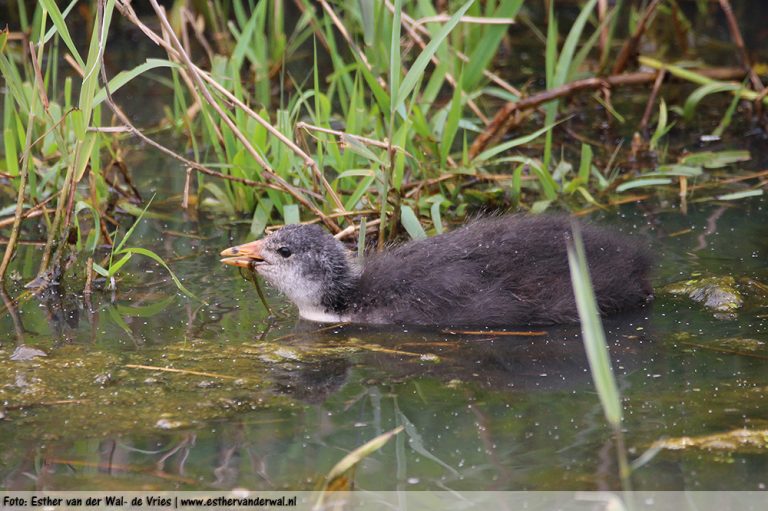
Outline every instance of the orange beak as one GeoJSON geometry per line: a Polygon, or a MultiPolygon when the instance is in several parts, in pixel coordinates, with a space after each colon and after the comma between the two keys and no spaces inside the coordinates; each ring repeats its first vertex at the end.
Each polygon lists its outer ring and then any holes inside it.
{"type": "Polygon", "coordinates": [[[263,244],[263,240],[259,240],[226,249],[219,254],[223,257],[220,262],[229,265],[244,268],[249,268],[252,263],[257,263],[264,260],[261,255],[263,244]]]}

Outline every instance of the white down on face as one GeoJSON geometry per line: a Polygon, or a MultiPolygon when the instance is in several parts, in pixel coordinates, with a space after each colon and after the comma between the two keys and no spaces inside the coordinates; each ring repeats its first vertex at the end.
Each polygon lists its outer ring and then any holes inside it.
{"type": "Polygon", "coordinates": [[[266,281],[289,299],[298,307],[300,316],[311,321],[326,322],[344,322],[350,320],[340,304],[345,303],[345,297],[336,295],[349,293],[350,282],[359,272],[350,252],[339,242],[323,231],[321,238],[316,239],[313,231],[283,228],[264,239],[264,246],[261,252],[262,261],[257,262],[252,266],[266,281]]]}

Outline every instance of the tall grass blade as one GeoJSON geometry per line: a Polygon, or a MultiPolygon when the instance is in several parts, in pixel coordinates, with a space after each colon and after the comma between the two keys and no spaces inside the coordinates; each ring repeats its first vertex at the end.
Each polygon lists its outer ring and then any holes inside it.
{"type": "Polygon", "coordinates": [[[411,238],[415,240],[423,239],[427,238],[426,233],[418,218],[413,210],[410,206],[404,205],[401,208],[401,222],[411,238]]]}
{"type": "Polygon", "coordinates": [[[573,236],[567,247],[569,265],[574,294],[581,323],[582,336],[593,380],[599,396],[606,418],[614,429],[619,429],[623,414],[618,390],[612,368],[607,344],[601,321],[597,303],[591,281],[583,242],[578,224],[574,222],[571,227],[573,236]]]}
{"type": "Polygon", "coordinates": [[[424,72],[428,64],[440,45],[459,22],[461,18],[469,8],[473,4],[474,0],[469,0],[453,15],[432,39],[416,59],[401,83],[396,96],[397,100],[392,111],[399,110],[400,104],[404,102],[406,97],[410,95],[419,80],[421,80],[424,72]]]}
{"type": "MultiPolygon", "coordinates": [[[[55,23],[46,33],[43,39],[43,44],[47,44],[52,37],[57,33],[58,33],[58,29],[55,23]]],[[[62,11],[61,16],[62,20],[66,18],[71,11],[78,2],[80,0],[72,0],[66,8],[62,11]]]]}
{"type": "MultiPolygon", "coordinates": [[[[501,40],[508,31],[508,25],[489,25],[470,54],[464,75],[458,80],[461,85],[460,89],[467,91],[474,89],[483,77],[483,73],[489,66],[496,54],[501,40]]],[[[523,0],[502,0],[492,16],[499,18],[514,18],[523,4],[523,0]]]]}
{"type": "Polygon", "coordinates": [[[132,247],[121,250],[123,253],[129,256],[135,254],[142,255],[151,259],[163,266],[170,276],[177,288],[186,295],[200,301],[195,294],[185,287],[163,259],[157,254],[149,249],[137,247],[132,247]]]}
{"type": "Polygon", "coordinates": [[[401,97],[398,90],[400,86],[401,60],[400,54],[401,50],[400,36],[401,30],[402,0],[395,0],[390,43],[389,83],[389,87],[392,94],[390,112],[393,117],[394,112],[400,108],[399,99],[401,97]]]}
{"type": "MultiPolygon", "coordinates": [[[[148,71],[159,68],[171,68],[180,69],[179,65],[166,59],[148,58],[146,62],[127,71],[121,71],[109,81],[108,86],[110,93],[113,94],[133,79],[148,71]]],[[[106,89],[102,88],[94,95],[92,106],[94,108],[106,100],[106,89]]]]}
{"type": "MultiPolygon", "coordinates": [[[[94,97],[97,91],[101,61],[101,56],[105,48],[110,24],[113,11],[116,0],[108,0],[104,6],[103,21],[100,31],[94,28],[90,44],[87,63],[84,69],[84,76],[80,94],[79,107],[83,114],[84,121],[88,126],[91,121],[91,113],[93,109],[94,97]]],[[[80,140],[84,139],[85,133],[83,132],[77,135],[80,140]]]]}
{"type": "Polygon", "coordinates": [[[714,82],[700,86],[692,93],[689,96],[686,100],[683,107],[683,117],[685,121],[690,121],[693,117],[695,111],[698,105],[706,96],[717,93],[726,92],[732,92],[740,90],[744,87],[738,84],[714,82]]]}
{"type": "Polygon", "coordinates": [[[543,134],[548,132],[556,125],[564,121],[559,121],[548,125],[530,134],[520,137],[511,140],[493,147],[484,151],[475,157],[474,161],[477,162],[488,160],[493,157],[505,151],[531,142],[543,134]]]}
{"type": "Polygon", "coordinates": [[[367,226],[366,217],[362,217],[360,220],[358,237],[357,244],[357,255],[360,262],[362,262],[365,256],[366,236],[367,226]]]}
{"type": "Polygon", "coordinates": [[[581,9],[579,14],[571,28],[559,56],[555,70],[553,86],[557,87],[563,85],[566,81],[571,68],[577,45],[581,38],[584,27],[596,4],[597,0],[589,0],[581,9]]]}
{"type": "Polygon", "coordinates": [[[41,4],[47,12],[58,33],[62,40],[70,51],[71,55],[82,69],[85,69],[85,64],[82,59],[70,34],[61,11],[59,9],[54,0],[40,0],[41,4]]]}
{"type": "Polygon", "coordinates": [[[659,110],[659,114],[656,128],[650,140],[649,145],[650,150],[654,151],[658,146],[660,139],[666,135],[674,125],[674,123],[668,125],[668,112],[666,103],[663,98],[660,101],[659,110]]]}

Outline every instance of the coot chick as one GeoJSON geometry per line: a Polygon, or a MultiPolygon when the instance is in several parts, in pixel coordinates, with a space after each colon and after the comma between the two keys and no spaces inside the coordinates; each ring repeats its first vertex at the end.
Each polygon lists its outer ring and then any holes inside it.
{"type": "MultiPolygon", "coordinates": [[[[540,325],[578,322],[578,316],[568,268],[566,241],[571,235],[570,221],[566,216],[501,216],[478,219],[451,232],[397,246],[378,254],[370,254],[360,265],[343,244],[317,225],[288,225],[257,241],[224,250],[222,262],[234,266],[251,267],[296,304],[302,317],[312,321],[449,326],[485,326],[540,325]]],[[[611,230],[583,223],[581,229],[598,306],[603,315],[641,306],[653,297],[649,280],[650,256],[637,242],[611,230]]]]}

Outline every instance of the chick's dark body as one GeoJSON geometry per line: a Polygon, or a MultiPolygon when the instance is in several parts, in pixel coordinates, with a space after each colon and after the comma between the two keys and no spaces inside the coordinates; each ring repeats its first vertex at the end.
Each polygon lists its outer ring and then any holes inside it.
{"type": "MultiPolygon", "coordinates": [[[[567,259],[567,241],[571,236],[570,219],[560,216],[502,216],[477,220],[452,232],[419,241],[413,241],[367,258],[361,273],[349,315],[352,321],[364,323],[393,323],[450,326],[489,326],[536,325],[577,322],[578,318],[567,259]]],[[[649,281],[650,259],[647,251],[634,240],[608,229],[582,223],[581,229],[594,290],[601,313],[608,314],[644,305],[653,295],[649,281]]]]}

